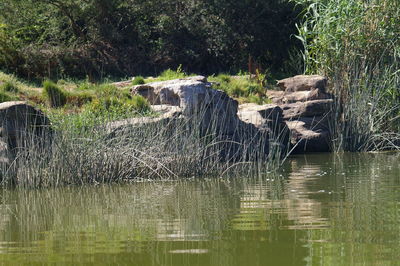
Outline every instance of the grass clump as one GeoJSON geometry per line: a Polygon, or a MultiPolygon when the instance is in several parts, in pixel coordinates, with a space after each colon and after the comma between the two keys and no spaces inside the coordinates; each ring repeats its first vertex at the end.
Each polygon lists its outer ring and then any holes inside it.
{"type": "Polygon", "coordinates": [[[48,102],[50,106],[50,107],[55,108],[64,106],[67,102],[67,93],[56,85],[56,84],[51,81],[47,80],[43,82],[43,96],[48,102]]]}
{"type": "Polygon", "coordinates": [[[133,79],[132,84],[133,85],[141,85],[146,83],[144,78],[141,76],[137,76],[133,79]]]}
{"type": "Polygon", "coordinates": [[[10,101],[17,100],[17,99],[4,92],[0,92],[0,103],[10,101]]]}
{"type": "Polygon", "coordinates": [[[158,81],[164,81],[183,78],[190,76],[183,71],[182,66],[180,64],[176,70],[168,69],[162,72],[155,80],[158,81]]]}
{"type": "Polygon", "coordinates": [[[19,89],[18,85],[14,82],[10,80],[6,81],[0,85],[0,90],[6,92],[14,93],[18,93],[20,89],[19,89]]]}
{"type": "Polygon", "coordinates": [[[232,97],[237,99],[241,103],[250,102],[260,104],[271,103],[266,94],[266,89],[263,83],[258,82],[255,78],[251,79],[250,76],[230,76],[226,74],[218,74],[220,75],[208,77],[208,80],[214,83],[213,87],[222,90],[232,97]]]}

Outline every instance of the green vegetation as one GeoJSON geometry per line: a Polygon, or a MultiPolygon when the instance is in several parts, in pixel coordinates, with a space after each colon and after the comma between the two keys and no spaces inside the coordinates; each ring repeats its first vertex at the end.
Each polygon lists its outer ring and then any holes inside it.
{"type": "Polygon", "coordinates": [[[146,83],[143,77],[141,76],[137,76],[133,79],[132,84],[133,85],[139,85],[144,84],[146,83]]]}
{"type": "Polygon", "coordinates": [[[14,93],[18,93],[19,91],[19,89],[17,85],[11,81],[7,81],[2,84],[1,83],[0,89],[1,91],[14,93]]]}
{"type": "Polygon", "coordinates": [[[259,80],[255,77],[251,78],[250,75],[235,76],[231,76],[226,74],[220,74],[218,75],[209,77],[209,81],[214,83],[214,87],[224,91],[230,96],[237,99],[240,103],[251,102],[259,104],[264,104],[270,102],[266,94],[266,85],[264,80],[259,80]]]}
{"type": "Polygon", "coordinates": [[[296,0],[296,2],[307,6],[304,23],[299,27],[299,38],[305,47],[304,54],[306,73],[320,73],[329,77],[332,91],[336,97],[336,105],[332,127],[335,136],[333,145],[335,150],[360,151],[374,149],[385,149],[392,145],[394,140],[400,139],[400,33],[400,2],[395,0],[378,1],[344,0],[335,1],[329,0],[296,0]]]}
{"type": "Polygon", "coordinates": [[[43,96],[48,102],[50,106],[54,108],[61,107],[65,105],[67,101],[67,93],[61,89],[54,83],[48,80],[46,80],[43,84],[43,96]]]}
{"type": "Polygon", "coordinates": [[[287,71],[283,63],[289,60],[289,50],[301,44],[292,36],[296,31],[295,25],[299,18],[294,5],[287,0],[257,0],[251,1],[219,0],[215,1],[157,0],[140,1],[126,0],[100,0],[92,1],[70,0],[1,0],[0,5],[0,62],[1,70],[14,73],[29,80],[48,78],[54,80],[66,77],[84,78],[88,75],[90,82],[107,76],[122,77],[140,75],[157,75],[164,70],[170,68],[174,69],[182,64],[187,72],[207,74],[229,71],[233,73],[247,68],[249,55],[265,69],[270,68],[275,74],[287,71]]]}
{"type": "MultiPolygon", "coordinates": [[[[108,107],[109,111],[99,115],[91,111],[84,111],[78,114],[68,114],[57,108],[48,114],[55,130],[53,145],[44,149],[40,149],[35,145],[20,151],[19,155],[9,169],[0,169],[3,174],[3,184],[8,184],[16,181],[19,186],[34,187],[91,184],[157,179],[166,180],[181,177],[198,177],[211,176],[260,174],[266,171],[274,169],[280,165],[283,150],[270,148],[270,155],[264,150],[266,142],[276,143],[276,139],[261,138],[258,143],[235,143],[231,141],[222,141],[215,125],[220,124],[220,114],[211,115],[210,125],[207,129],[207,133],[203,136],[200,132],[204,130],[203,125],[200,121],[204,117],[204,112],[185,119],[175,119],[159,121],[146,124],[140,123],[124,126],[114,124],[113,110],[120,107],[119,103],[112,102],[108,107]],[[224,151],[240,146],[234,160],[224,151]]],[[[137,106],[143,106],[144,102],[142,98],[136,96],[131,102],[137,106]]],[[[125,113],[130,118],[135,117],[140,121],[140,113],[125,113]]]]}

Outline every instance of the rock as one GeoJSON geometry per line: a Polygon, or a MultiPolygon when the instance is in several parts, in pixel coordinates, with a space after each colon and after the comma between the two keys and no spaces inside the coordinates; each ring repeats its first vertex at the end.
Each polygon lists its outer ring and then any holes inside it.
{"type": "Polygon", "coordinates": [[[121,120],[108,123],[101,128],[105,129],[109,139],[115,138],[117,136],[121,136],[128,133],[132,130],[136,130],[139,128],[142,130],[147,130],[151,127],[155,128],[159,127],[160,128],[164,127],[170,124],[181,115],[181,108],[174,106],[161,105],[157,106],[152,106],[153,110],[161,113],[161,115],[156,117],[140,117],[121,120]]]}
{"type": "Polygon", "coordinates": [[[316,100],[327,99],[331,99],[334,97],[330,94],[322,92],[320,89],[311,89],[313,90],[303,91],[287,92],[283,91],[279,91],[267,90],[266,94],[268,95],[269,99],[271,99],[273,103],[278,104],[283,104],[299,102],[303,102],[316,100]]]}
{"type": "Polygon", "coordinates": [[[267,157],[269,152],[269,143],[271,138],[276,138],[275,133],[279,131],[282,127],[287,128],[282,119],[282,110],[275,105],[259,107],[254,106],[238,114],[238,105],[237,101],[229,97],[225,92],[212,89],[212,84],[208,82],[203,76],[186,78],[146,84],[133,87],[131,91],[134,94],[139,94],[148,99],[151,104],[155,106],[160,105],[168,105],[180,107],[181,112],[180,119],[187,120],[186,124],[190,125],[191,128],[198,130],[201,137],[210,136],[216,140],[218,144],[212,146],[218,146],[220,153],[220,158],[224,161],[249,159],[261,156],[267,157]],[[256,117],[260,116],[260,121],[255,121],[256,117]],[[253,114],[255,117],[250,118],[253,114]]]}
{"type": "Polygon", "coordinates": [[[208,102],[210,101],[210,97],[214,97],[214,93],[209,90],[211,84],[207,82],[205,77],[199,76],[179,79],[157,82],[134,86],[131,90],[131,94],[138,94],[146,98],[150,104],[155,105],[163,104],[168,105],[179,106],[184,114],[190,114],[199,110],[208,102]]]}
{"type": "Polygon", "coordinates": [[[39,110],[23,102],[14,101],[16,102],[5,102],[0,104],[0,162],[7,164],[11,162],[15,157],[19,150],[34,145],[36,150],[51,142],[52,132],[48,118],[39,110]]]}
{"type": "Polygon", "coordinates": [[[196,76],[182,79],[178,79],[167,81],[157,82],[141,85],[134,86],[131,91],[134,94],[139,94],[146,98],[152,105],[165,105],[178,106],[181,110],[182,114],[186,116],[197,116],[202,117],[202,128],[205,130],[210,127],[212,122],[217,129],[225,134],[233,134],[237,121],[237,117],[238,103],[224,92],[211,89],[211,84],[207,82],[206,78],[202,76],[196,76]],[[220,122],[215,123],[216,119],[220,122]]]}
{"type": "Polygon", "coordinates": [[[269,127],[268,122],[281,123],[283,120],[283,115],[282,117],[283,111],[279,106],[275,104],[270,104],[260,105],[249,103],[251,104],[244,104],[239,106],[239,110],[238,115],[241,120],[247,123],[251,123],[259,127],[269,127]]]}
{"type": "Polygon", "coordinates": [[[283,98],[285,94],[285,92],[284,91],[268,90],[267,89],[266,93],[269,99],[275,104],[282,104],[283,102],[283,98]]]}
{"type": "Polygon", "coordinates": [[[304,118],[300,118],[297,120],[289,121],[285,121],[291,133],[291,145],[293,148],[293,153],[320,152],[327,152],[331,151],[330,144],[330,132],[328,123],[328,119],[325,117],[308,117],[304,118]]]}
{"type": "Polygon", "coordinates": [[[283,110],[283,118],[286,120],[295,119],[301,117],[305,117],[322,116],[325,114],[329,114],[333,107],[333,99],[326,99],[324,100],[318,100],[303,102],[298,102],[289,104],[285,104],[280,106],[283,110]]]}
{"type": "Polygon", "coordinates": [[[305,91],[315,89],[319,89],[323,92],[325,92],[326,87],[327,83],[327,78],[319,75],[299,75],[292,77],[277,81],[277,86],[281,88],[283,90],[287,92],[305,91]]]}
{"type": "Polygon", "coordinates": [[[272,104],[259,105],[250,103],[251,104],[244,104],[239,106],[238,117],[244,122],[254,125],[258,128],[263,129],[268,131],[270,140],[281,143],[283,148],[286,148],[289,138],[289,131],[286,125],[283,120],[283,111],[278,105],[272,104]]]}
{"type": "Polygon", "coordinates": [[[284,103],[304,102],[309,101],[319,100],[326,99],[332,99],[332,95],[323,92],[319,89],[313,89],[309,91],[298,91],[284,94],[281,101],[284,103]]]}

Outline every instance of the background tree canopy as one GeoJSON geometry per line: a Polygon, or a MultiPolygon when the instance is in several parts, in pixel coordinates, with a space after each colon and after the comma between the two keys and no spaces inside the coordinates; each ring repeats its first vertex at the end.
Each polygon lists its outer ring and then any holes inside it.
{"type": "Polygon", "coordinates": [[[132,0],[1,0],[0,5],[0,69],[15,73],[26,78],[59,77],[64,76],[101,78],[104,74],[116,76],[127,76],[140,74],[153,75],[167,68],[176,68],[181,63],[186,71],[206,74],[231,71],[246,70],[249,55],[264,68],[276,74],[292,71],[284,67],[284,62],[289,59],[290,51],[298,44],[293,36],[297,31],[295,25],[298,19],[298,10],[290,1],[274,0],[132,0]]]}

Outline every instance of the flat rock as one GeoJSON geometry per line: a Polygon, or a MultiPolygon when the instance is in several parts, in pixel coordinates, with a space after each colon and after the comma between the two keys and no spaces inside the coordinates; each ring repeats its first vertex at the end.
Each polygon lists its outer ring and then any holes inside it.
{"type": "Polygon", "coordinates": [[[295,119],[301,117],[305,117],[322,116],[330,113],[332,109],[333,105],[333,99],[325,99],[323,100],[318,100],[303,102],[299,102],[288,104],[284,104],[280,106],[283,110],[283,118],[286,120],[295,119]]]}
{"type": "Polygon", "coordinates": [[[267,89],[266,94],[271,101],[275,104],[282,104],[283,102],[283,98],[285,94],[285,92],[284,91],[268,90],[267,89]]]}
{"type": "Polygon", "coordinates": [[[287,92],[304,91],[315,89],[317,88],[324,92],[327,84],[327,78],[323,76],[317,75],[298,75],[296,76],[280,80],[277,82],[277,86],[281,88],[283,90],[287,92]]]}
{"type": "Polygon", "coordinates": [[[285,92],[283,96],[282,97],[281,102],[286,103],[304,102],[309,101],[319,100],[328,99],[332,99],[332,95],[327,93],[322,92],[321,89],[311,89],[313,90],[305,91],[285,92]]]}
{"type": "Polygon", "coordinates": [[[282,114],[283,112],[279,106],[275,104],[270,104],[260,105],[249,103],[251,104],[244,104],[239,106],[238,117],[243,121],[247,123],[251,123],[259,127],[266,126],[268,121],[272,121],[281,122],[283,118],[282,114]]]}

